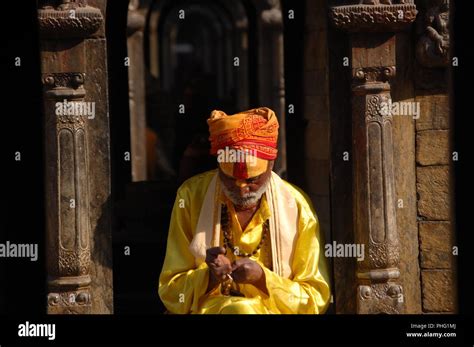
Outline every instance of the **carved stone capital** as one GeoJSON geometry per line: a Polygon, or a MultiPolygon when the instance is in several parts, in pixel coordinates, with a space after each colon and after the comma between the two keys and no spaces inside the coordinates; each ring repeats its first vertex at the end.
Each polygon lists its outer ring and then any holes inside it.
{"type": "Polygon", "coordinates": [[[266,0],[258,3],[261,7],[260,12],[261,10],[261,16],[262,24],[269,27],[278,27],[283,24],[283,20],[281,8],[280,1],[276,0],[266,0]]]}
{"type": "Polygon", "coordinates": [[[64,73],[49,73],[43,74],[42,79],[43,83],[46,88],[71,88],[76,89],[84,84],[85,73],[77,72],[66,72],[64,73]]]}
{"type": "Polygon", "coordinates": [[[395,66],[388,66],[384,67],[374,67],[358,68],[352,69],[352,89],[355,94],[362,94],[377,93],[381,91],[390,91],[390,82],[396,74],[396,70],[395,66]]]}
{"type": "Polygon", "coordinates": [[[384,5],[376,4],[372,5],[366,4],[358,5],[336,6],[330,8],[329,17],[331,22],[336,28],[352,32],[394,32],[406,29],[415,19],[417,14],[416,5],[409,3],[395,4],[384,5]]]}
{"type": "Polygon", "coordinates": [[[357,305],[359,314],[398,314],[403,313],[403,301],[404,303],[403,289],[399,284],[390,282],[378,283],[358,286],[357,305]]]}
{"type": "Polygon", "coordinates": [[[396,66],[387,66],[385,67],[374,67],[356,68],[352,70],[352,76],[354,81],[358,83],[383,82],[387,82],[395,76],[396,72],[396,66]]]}
{"type": "Polygon", "coordinates": [[[130,10],[128,11],[127,22],[127,35],[129,36],[138,31],[143,31],[145,26],[146,20],[144,15],[136,10],[130,10]]]}
{"type": "Polygon", "coordinates": [[[38,9],[38,19],[40,36],[44,38],[85,38],[90,36],[98,30],[104,21],[101,11],[97,8],[77,3],[66,2],[55,8],[47,6],[38,9]]]}
{"type": "Polygon", "coordinates": [[[91,306],[91,297],[89,289],[85,289],[77,291],[71,291],[55,292],[49,293],[47,298],[48,306],[48,310],[52,311],[56,308],[61,310],[61,312],[64,312],[64,308],[68,308],[72,310],[77,311],[74,309],[80,308],[86,306],[91,306]]]}
{"type": "Polygon", "coordinates": [[[266,10],[262,12],[261,16],[262,20],[262,23],[267,26],[281,26],[283,22],[282,19],[282,15],[281,10],[277,8],[273,8],[273,9],[266,10]]]}
{"type": "Polygon", "coordinates": [[[45,95],[50,98],[56,99],[67,98],[73,98],[75,99],[84,97],[86,93],[84,87],[85,73],[77,72],[66,72],[64,73],[46,73],[42,75],[42,79],[43,87],[45,91],[45,95]]]}

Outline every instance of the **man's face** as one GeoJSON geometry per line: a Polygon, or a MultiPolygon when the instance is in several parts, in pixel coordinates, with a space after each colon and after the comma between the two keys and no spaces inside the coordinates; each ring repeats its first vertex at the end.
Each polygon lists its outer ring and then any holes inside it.
{"type": "Polygon", "coordinates": [[[248,209],[257,206],[263,194],[267,188],[273,166],[273,161],[269,161],[268,166],[266,171],[260,175],[246,179],[239,179],[226,175],[219,167],[219,176],[223,186],[222,188],[224,193],[233,203],[237,207],[241,209],[248,209]]]}

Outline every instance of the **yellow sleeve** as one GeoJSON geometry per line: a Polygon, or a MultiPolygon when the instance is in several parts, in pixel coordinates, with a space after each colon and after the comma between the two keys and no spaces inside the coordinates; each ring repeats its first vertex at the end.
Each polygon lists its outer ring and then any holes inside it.
{"type": "Polygon", "coordinates": [[[265,304],[273,313],[290,314],[320,314],[325,312],[328,306],[330,298],[329,277],[328,278],[326,259],[323,254],[321,256],[319,223],[316,216],[305,208],[304,211],[300,212],[299,225],[299,235],[296,243],[292,267],[293,275],[291,279],[281,277],[262,265],[266,278],[266,285],[269,295],[262,295],[265,304]]]}
{"type": "Polygon", "coordinates": [[[207,265],[204,263],[197,268],[195,264],[195,258],[189,250],[189,245],[193,237],[191,225],[191,209],[196,207],[191,200],[191,196],[188,189],[179,189],[174,205],[171,217],[167,243],[167,247],[165,259],[159,281],[159,295],[167,310],[176,314],[185,314],[198,311],[199,303],[200,298],[205,295],[206,290],[208,286],[209,272],[207,265]]]}

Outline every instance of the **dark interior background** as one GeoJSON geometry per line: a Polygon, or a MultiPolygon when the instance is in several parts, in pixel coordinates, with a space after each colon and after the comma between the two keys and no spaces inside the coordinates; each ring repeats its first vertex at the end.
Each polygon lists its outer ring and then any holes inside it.
{"type": "MultiPolygon", "coordinates": [[[[114,250],[114,305],[116,313],[157,313],[165,311],[157,293],[158,280],[164,258],[170,215],[177,188],[188,177],[215,167],[215,158],[209,156],[208,130],[206,120],[213,109],[220,109],[230,114],[240,111],[237,107],[235,78],[226,91],[218,91],[218,78],[228,78],[219,75],[219,69],[206,70],[206,51],[217,50],[212,24],[195,14],[195,20],[186,20],[184,24],[177,25],[177,52],[176,66],[167,65],[162,52],[160,58],[160,73],[161,81],[147,80],[147,126],[158,134],[158,139],[170,139],[162,144],[171,168],[175,174],[160,174],[146,181],[131,182],[129,163],[124,163],[123,154],[130,147],[127,77],[127,71],[119,57],[126,56],[126,9],[115,4],[107,9],[109,84],[109,95],[115,102],[110,105],[114,205],[115,225],[113,230],[114,250]],[[165,69],[168,74],[173,74],[171,87],[162,81],[165,69]],[[180,103],[186,106],[186,116],[180,115],[177,107],[180,103]],[[199,154],[192,158],[186,157],[185,151],[191,149],[199,154]],[[125,246],[130,246],[131,255],[124,255],[125,246]]],[[[286,134],[288,157],[288,180],[300,186],[304,184],[301,173],[304,156],[304,140],[301,135],[306,124],[303,118],[303,65],[304,1],[283,0],[281,9],[285,14],[290,7],[301,16],[298,20],[290,20],[284,15],[283,32],[286,105],[294,105],[296,113],[286,115],[286,134]]],[[[248,104],[245,109],[261,106],[258,99],[258,88],[266,88],[257,77],[257,56],[258,42],[255,13],[251,1],[243,0],[248,22],[248,104]]],[[[164,42],[166,17],[170,15],[177,16],[176,9],[191,6],[210,7],[212,1],[206,0],[175,1],[161,9],[158,37],[164,42]]],[[[149,69],[148,37],[145,36],[145,61],[149,69]]],[[[213,20],[221,21],[226,19],[225,15],[213,20]]],[[[211,66],[219,64],[214,56],[211,66]]]]}
{"type": "Polygon", "coordinates": [[[0,151],[3,187],[0,197],[0,243],[9,242],[19,244],[38,244],[38,258],[36,262],[25,258],[0,258],[0,314],[18,317],[37,317],[45,312],[46,285],[44,247],[45,243],[44,204],[43,136],[42,131],[43,117],[42,110],[39,49],[37,35],[37,20],[36,5],[34,1],[15,1],[2,4],[3,12],[11,14],[22,14],[15,16],[14,22],[2,21],[2,32],[8,33],[0,53],[3,78],[9,83],[2,91],[3,99],[1,109],[3,131],[0,137],[0,151]],[[21,66],[15,66],[15,57],[21,57],[21,66]],[[15,161],[15,152],[20,152],[22,161],[15,161]]]}

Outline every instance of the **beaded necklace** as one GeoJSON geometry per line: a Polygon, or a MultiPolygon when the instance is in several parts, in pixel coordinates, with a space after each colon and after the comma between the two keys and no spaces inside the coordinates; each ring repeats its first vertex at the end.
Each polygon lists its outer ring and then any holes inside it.
{"type": "Polygon", "coordinates": [[[260,249],[263,245],[265,241],[268,234],[269,226],[269,222],[268,218],[264,223],[261,238],[259,243],[253,252],[249,253],[241,252],[239,248],[234,246],[232,232],[230,226],[230,220],[227,205],[223,204],[221,208],[221,226],[223,231],[224,241],[224,246],[232,251],[234,255],[242,257],[249,257],[255,255],[260,249]]]}

